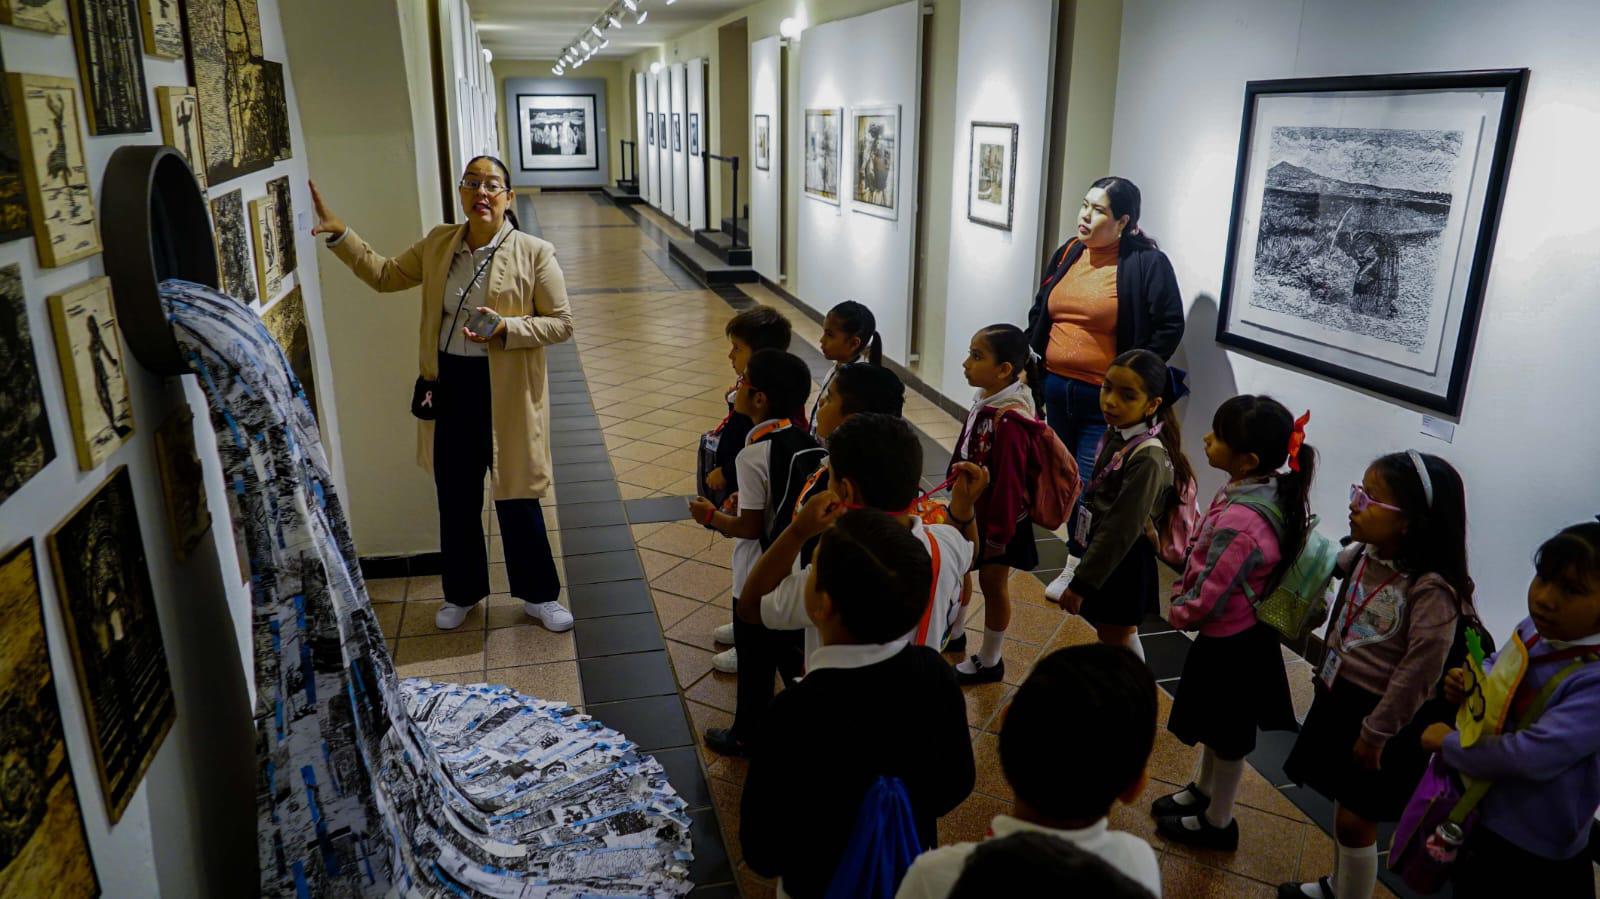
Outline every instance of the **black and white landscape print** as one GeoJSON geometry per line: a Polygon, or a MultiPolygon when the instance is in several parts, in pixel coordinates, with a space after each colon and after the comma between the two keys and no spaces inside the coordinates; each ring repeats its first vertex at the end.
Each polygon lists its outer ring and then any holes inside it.
{"type": "Polygon", "coordinates": [[[1416,354],[1424,349],[1436,305],[1435,280],[1440,269],[1443,235],[1455,200],[1452,191],[1466,138],[1460,130],[1412,130],[1315,126],[1274,128],[1271,132],[1268,165],[1255,255],[1250,305],[1313,322],[1329,329],[1389,342],[1416,354]]]}
{"type": "Polygon", "coordinates": [[[224,291],[246,305],[255,303],[258,299],[257,287],[252,265],[252,247],[241,191],[234,190],[212,199],[211,204],[221,286],[224,291]]]}
{"type": "Polygon", "coordinates": [[[598,168],[597,139],[597,103],[594,94],[571,95],[518,94],[516,98],[521,170],[525,171],[582,170],[598,168]]]}
{"type": "Polygon", "coordinates": [[[534,155],[576,156],[585,153],[585,111],[581,109],[566,109],[562,110],[529,110],[528,139],[534,155]]]}

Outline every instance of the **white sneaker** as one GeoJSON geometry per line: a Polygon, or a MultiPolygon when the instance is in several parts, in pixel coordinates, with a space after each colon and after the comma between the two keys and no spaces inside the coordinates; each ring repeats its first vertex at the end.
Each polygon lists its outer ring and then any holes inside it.
{"type": "Polygon", "coordinates": [[[525,601],[524,606],[525,613],[536,620],[547,629],[553,632],[563,632],[571,629],[574,623],[574,619],[571,613],[556,601],[537,603],[525,601]]]}
{"type": "Polygon", "coordinates": [[[725,624],[720,625],[714,629],[712,634],[714,641],[718,644],[730,646],[735,645],[735,633],[733,623],[730,622],[725,624]]]}
{"type": "Polygon", "coordinates": [[[1053,603],[1059,603],[1062,597],[1068,590],[1075,575],[1075,570],[1080,561],[1077,557],[1069,556],[1063,569],[1045,589],[1045,597],[1053,603]]]}
{"type": "Polygon", "coordinates": [[[736,674],[738,669],[737,662],[737,648],[732,648],[716,654],[712,658],[712,665],[716,671],[729,674],[736,674]]]}
{"type": "Polygon", "coordinates": [[[435,618],[436,628],[446,631],[452,630],[460,626],[471,611],[472,607],[452,604],[448,602],[441,602],[435,618]]]}

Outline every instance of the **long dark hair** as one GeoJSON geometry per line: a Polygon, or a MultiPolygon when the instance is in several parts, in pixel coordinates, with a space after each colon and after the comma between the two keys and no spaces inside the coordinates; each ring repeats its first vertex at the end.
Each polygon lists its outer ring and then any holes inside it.
{"type": "Polygon", "coordinates": [[[1044,409],[1042,360],[1033,352],[1028,333],[1007,322],[988,326],[978,331],[977,338],[983,341],[998,362],[1011,364],[1015,376],[1025,377],[1037,412],[1044,409]]]}
{"type": "MultiPolygon", "coordinates": [[[[467,162],[464,171],[478,161],[486,159],[499,169],[504,179],[507,190],[511,191],[511,179],[508,168],[505,163],[495,156],[485,154],[474,157],[467,162]]],[[[514,203],[508,203],[505,213],[506,219],[510,221],[514,229],[521,231],[520,222],[514,210],[514,203]]]]}
{"type": "Polygon", "coordinates": [[[1142,203],[1142,195],[1137,185],[1125,178],[1118,176],[1105,176],[1093,182],[1091,188],[1100,188],[1108,195],[1113,218],[1128,216],[1128,222],[1121,237],[1122,244],[1133,248],[1158,249],[1157,242],[1139,227],[1142,203]]]}
{"type": "Polygon", "coordinates": [[[1227,400],[1214,412],[1212,434],[1236,453],[1255,453],[1260,463],[1250,476],[1274,476],[1276,483],[1276,498],[1283,517],[1283,532],[1280,542],[1281,561],[1276,575],[1285,570],[1302,549],[1310,527],[1309,495],[1316,464],[1316,452],[1311,445],[1302,443],[1297,454],[1298,464],[1285,473],[1274,474],[1288,459],[1289,444],[1296,425],[1291,412],[1279,402],[1267,396],[1241,395],[1227,400]]]}
{"type": "Polygon", "coordinates": [[[876,328],[875,317],[869,308],[859,302],[847,300],[840,303],[829,310],[827,317],[834,320],[843,334],[862,340],[862,350],[866,355],[866,361],[876,367],[882,364],[882,340],[876,328]]]}
{"type": "Polygon", "coordinates": [[[1195,482],[1194,470],[1182,449],[1181,429],[1175,407],[1178,397],[1178,389],[1166,363],[1156,353],[1142,349],[1133,349],[1125,352],[1116,357],[1109,367],[1123,367],[1133,372],[1139,379],[1146,394],[1152,397],[1160,397],[1162,401],[1154,416],[1161,427],[1158,437],[1166,451],[1175,471],[1173,502],[1177,501],[1178,486],[1195,482]]]}
{"type": "Polygon", "coordinates": [[[1468,569],[1466,504],[1464,484],[1460,475],[1448,462],[1434,455],[1420,454],[1431,483],[1433,498],[1431,503],[1410,453],[1403,452],[1382,456],[1371,467],[1390,489],[1409,524],[1401,541],[1396,564],[1413,577],[1435,572],[1453,588],[1464,607],[1472,598],[1475,586],[1468,569]]]}

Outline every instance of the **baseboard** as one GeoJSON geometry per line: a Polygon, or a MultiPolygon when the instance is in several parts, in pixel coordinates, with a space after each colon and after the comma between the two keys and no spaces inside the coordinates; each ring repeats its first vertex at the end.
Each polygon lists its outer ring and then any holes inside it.
{"type": "Polygon", "coordinates": [[[360,557],[359,564],[364,578],[369,580],[440,575],[442,571],[442,554],[438,552],[428,552],[405,556],[360,557]]]}

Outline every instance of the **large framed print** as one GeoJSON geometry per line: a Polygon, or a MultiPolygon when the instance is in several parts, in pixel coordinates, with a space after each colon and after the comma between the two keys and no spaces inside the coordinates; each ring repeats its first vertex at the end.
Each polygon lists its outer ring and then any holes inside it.
{"type": "Polygon", "coordinates": [[[967,217],[971,222],[1009,232],[1013,229],[1014,197],[1019,125],[987,122],[973,122],[970,127],[967,217]]]}
{"type": "Polygon", "coordinates": [[[806,109],[804,114],[805,136],[804,159],[804,193],[816,199],[836,205],[840,204],[839,181],[842,109],[834,108],[806,109]]]}
{"type": "Polygon", "coordinates": [[[543,94],[518,94],[516,98],[521,171],[561,171],[598,169],[596,94],[557,95],[543,94]]]}
{"type": "Polygon", "coordinates": [[[854,211],[889,219],[898,219],[898,200],[897,191],[901,164],[898,145],[900,106],[883,106],[852,109],[852,128],[855,150],[852,171],[854,211]]]}
{"type": "Polygon", "coordinates": [[[770,116],[765,114],[754,115],[754,144],[755,168],[762,171],[769,171],[771,164],[771,137],[770,116]]]}
{"type": "Polygon", "coordinates": [[[1217,342],[1418,407],[1453,415],[1460,412],[1528,70],[1506,70],[1296,79],[1247,83],[1231,223],[1219,312],[1217,342]]]}

